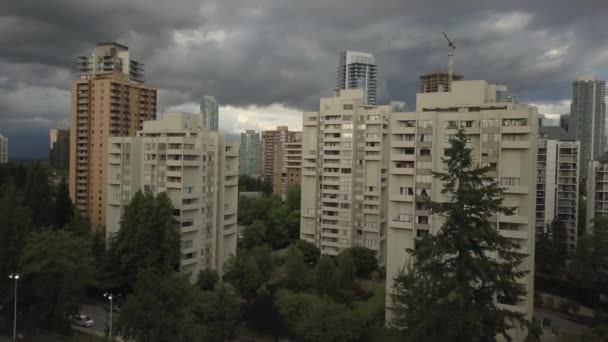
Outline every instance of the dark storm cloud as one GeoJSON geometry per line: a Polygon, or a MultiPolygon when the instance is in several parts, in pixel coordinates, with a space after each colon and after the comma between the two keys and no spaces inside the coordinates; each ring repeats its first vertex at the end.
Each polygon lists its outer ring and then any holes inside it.
{"type": "Polygon", "coordinates": [[[507,84],[525,101],[552,103],[569,98],[569,82],[582,74],[591,73],[604,78],[608,77],[608,5],[606,1],[524,0],[499,1],[479,0],[442,1],[381,0],[371,1],[335,0],[225,0],[221,1],[175,0],[88,0],[18,1],[0,1],[0,113],[0,128],[50,124],[66,119],[69,105],[69,81],[73,76],[74,56],[88,53],[96,42],[114,40],[129,46],[134,58],[145,63],[147,81],[160,88],[160,105],[164,107],[196,102],[202,93],[215,94],[225,104],[245,107],[250,105],[265,106],[276,102],[295,109],[314,109],[320,96],[329,95],[334,86],[338,52],[345,49],[367,51],[374,54],[380,67],[380,100],[385,101],[392,99],[413,102],[418,77],[421,73],[445,70],[447,46],[440,32],[447,31],[457,43],[455,70],[466,77],[507,84]]]}

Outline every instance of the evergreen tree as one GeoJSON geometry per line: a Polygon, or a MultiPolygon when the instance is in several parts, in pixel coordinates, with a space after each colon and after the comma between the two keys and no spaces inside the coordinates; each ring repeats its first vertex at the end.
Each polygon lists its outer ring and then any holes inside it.
{"type": "Polygon", "coordinates": [[[216,270],[208,269],[204,269],[199,272],[197,279],[197,284],[202,291],[210,291],[214,290],[219,280],[219,275],[216,270]]]}
{"type": "Polygon", "coordinates": [[[537,234],[535,256],[535,263],[537,272],[548,274],[555,273],[562,273],[565,265],[567,254],[564,241],[566,241],[566,231],[563,221],[555,220],[550,223],[548,223],[544,232],[537,234]]]}
{"type": "Polygon", "coordinates": [[[173,218],[171,201],[165,193],[160,194],[155,198],[152,194],[137,192],[125,210],[118,233],[111,238],[110,245],[108,263],[106,270],[109,274],[110,287],[127,290],[136,280],[139,272],[146,269],[152,269],[161,274],[165,274],[178,270],[181,257],[181,239],[179,229],[173,218]]]}
{"type": "Polygon", "coordinates": [[[328,256],[323,255],[316,266],[314,272],[315,281],[315,285],[317,292],[321,295],[336,296],[338,293],[338,285],[337,272],[335,264],[332,258],[328,256]]]}
{"type": "Polygon", "coordinates": [[[27,171],[24,193],[24,199],[26,204],[30,209],[32,216],[32,221],[36,229],[47,228],[54,224],[54,218],[55,214],[54,203],[52,196],[52,190],[50,186],[47,171],[39,162],[34,162],[27,171]]]}
{"type": "Polygon", "coordinates": [[[51,329],[63,329],[68,328],[68,315],[78,313],[79,308],[85,301],[85,289],[95,284],[95,274],[94,261],[89,241],[66,231],[45,231],[31,235],[27,240],[21,260],[21,270],[23,277],[20,283],[26,296],[20,297],[20,306],[26,316],[28,323],[38,327],[42,326],[51,329]]]}
{"type": "Polygon", "coordinates": [[[309,273],[309,269],[305,263],[303,255],[301,251],[293,245],[288,249],[285,259],[285,282],[288,288],[295,290],[302,290],[306,288],[308,284],[309,273]]]}
{"type": "Polygon", "coordinates": [[[518,252],[516,243],[500,235],[496,228],[489,221],[490,217],[500,214],[512,214],[512,210],[502,206],[502,189],[494,178],[486,176],[487,167],[479,168],[474,165],[470,150],[466,145],[467,137],[461,129],[452,140],[444,161],[447,165],[447,172],[432,175],[443,183],[442,193],[446,202],[433,202],[426,199],[432,214],[441,216],[446,222],[435,234],[423,238],[414,250],[407,250],[414,259],[407,272],[401,272],[395,280],[392,310],[395,324],[404,330],[406,337],[413,341],[495,341],[498,334],[510,340],[507,331],[513,327],[526,325],[525,316],[521,313],[501,307],[499,303],[514,304],[525,294],[525,289],[516,282],[527,273],[515,270],[525,257],[518,252]]]}
{"type": "Polygon", "coordinates": [[[57,188],[55,196],[55,224],[56,228],[60,229],[64,227],[67,223],[71,221],[74,211],[74,207],[71,200],[69,196],[68,186],[66,182],[65,178],[62,178],[57,188]]]}
{"type": "Polygon", "coordinates": [[[230,341],[237,336],[240,325],[241,312],[240,311],[240,300],[232,288],[222,283],[215,291],[211,292],[207,291],[203,293],[203,297],[200,303],[202,304],[198,314],[198,321],[202,330],[202,341],[219,342],[230,341]]]}

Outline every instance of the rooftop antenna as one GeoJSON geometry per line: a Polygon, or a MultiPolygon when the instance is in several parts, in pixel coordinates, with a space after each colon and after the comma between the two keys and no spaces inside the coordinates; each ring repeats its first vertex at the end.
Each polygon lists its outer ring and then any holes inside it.
{"type": "Polygon", "coordinates": [[[455,44],[451,41],[445,32],[442,32],[448,43],[449,50],[448,55],[448,76],[449,88],[451,92],[451,89],[453,77],[453,61],[455,53],[455,48],[456,48],[455,44]]]}

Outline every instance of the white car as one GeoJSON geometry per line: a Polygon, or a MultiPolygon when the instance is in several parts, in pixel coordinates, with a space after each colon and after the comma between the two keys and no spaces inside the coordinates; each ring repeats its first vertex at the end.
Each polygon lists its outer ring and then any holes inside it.
{"type": "Polygon", "coordinates": [[[71,323],[75,325],[83,327],[91,327],[95,324],[94,320],[89,317],[88,316],[79,314],[80,315],[72,316],[70,319],[71,323]]]}

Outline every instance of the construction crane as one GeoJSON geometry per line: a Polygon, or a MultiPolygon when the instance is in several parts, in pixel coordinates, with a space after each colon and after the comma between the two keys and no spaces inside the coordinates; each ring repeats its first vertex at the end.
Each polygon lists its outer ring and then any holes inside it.
{"type": "Polygon", "coordinates": [[[448,74],[449,90],[451,91],[452,82],[453,78],[453,63],[455,52],[455,48],[456,48],[455,44],[451,41],[445,32],[443,32],[443,34],[446,39],[448,43],[449,50],[448,55],[448,74]]]}

